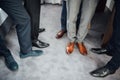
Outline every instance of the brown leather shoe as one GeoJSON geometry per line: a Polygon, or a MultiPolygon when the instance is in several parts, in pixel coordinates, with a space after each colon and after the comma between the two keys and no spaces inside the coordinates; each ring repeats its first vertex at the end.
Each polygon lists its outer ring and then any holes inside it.
{"type": "Polygon", "coordinates": [[[87,51],[85,45],[82,43],[77,43],[77,48],[78,46],[79,52],[83,55],[87,55],[87,51]]]}
{"type": "Polygon", "coordinates": [[[56,37],[57,39],[62,38],[62,36],[67,32],[63,30],[61,30],[57,33],[56,37]]]}
{"type": "Polygon", "coordinates": [[[71,54],[72,53],[74,49],[74,44],[76,43],[72,42],[69,42],[66,48],[66,52],[67,54],[71,54]]]}

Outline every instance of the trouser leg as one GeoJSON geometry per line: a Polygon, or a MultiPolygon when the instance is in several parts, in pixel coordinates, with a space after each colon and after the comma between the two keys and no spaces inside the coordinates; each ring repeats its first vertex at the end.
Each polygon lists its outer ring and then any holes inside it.
{"type": "Polygon", "coordinates": [[[71,42],[75,41],[76,33],[76,26],[77,16],[79,11],[80,3],[81,5],[81,0],[75,0],[77,1],[72,0],[68,0],[67,3],[67,31],[68,35],[67,33],[69,39],[70,39],[71,42]]]}
{"type": "Polygon", "coordinates": [[[40,8],[41,10],[40,1],[42,0],[24,0],[25,4],[24,5],[27,11],[30,16],[31,20],[31,36],[32,40],[37,39],[38,39],[39,33],[39,29],[40,15],[40,8]]]}
{"type": "Polygon", "coordinates": [[[5,55],[9,55],[8,52],[10,52],[8,48],[6,47],[4,39],[0,36],[0,55],[5,56],[5,55]]]}
{"type": "Polygon", "coordinates": [[[26,53],[31,51],[32,50],[31,37],[31,31],[30,18],[23,6],[22,3],[22,1],[20,0],[1,0],[1,1],[0,5],[3,10],[8,14],[15,23],[16,24],[16,28],[18,37],[18,39],[20,46],[20,50],[22,53],[26,53]]]}
{"type": "Polygon", "coordinates": [[[99,0],[83,0],[81,14],[80,23],[78,33],[77,34],[78,42],[82,42],[86,36],[90,27],[91,20],[95,12],[97,4],[99,0]]]}
{"type": "Polygon", "coordinates": [[[66,26],[67,22],[67,10],[66,5],[66,1],[63,0],[62,8],[61,19],[61,29],[65,31],[67,31],[66,27],[67,25],[66,26]]]}
{"type": "Polygon", "coordinates": [[[77,16],[76,27],[77,31],[76,32],[77,34],[79,27],[80,23],[81,11],[82,4],[81,3],[79,10],[79,12],[77,16]]]}
{"type": "Polygon", "coordinates": [[[110,69],[113,70],[117,70],[120,66],[120,34],[119,36],[120,32],[120,21],[119,23],[120,19],[120,0],[115,0],[116,11],[115,14],[113,26],[113,30],[112,41],[113,41],[111,45],[111,43],[109,43],[112,47],[113,45],[112,52],[113,50],[113,55],[112,59],[108,62],[106,66],[110,69]]]}

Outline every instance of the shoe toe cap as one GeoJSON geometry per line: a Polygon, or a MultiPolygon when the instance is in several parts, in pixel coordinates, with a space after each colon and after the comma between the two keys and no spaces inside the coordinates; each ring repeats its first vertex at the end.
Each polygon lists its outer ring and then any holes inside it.
{"type": "Polygon", "coordinates": [[[13,71],[19,70],[18,69],[18,64],[15,62],[11,62],[8,66],[8,68],[13,71]]]}

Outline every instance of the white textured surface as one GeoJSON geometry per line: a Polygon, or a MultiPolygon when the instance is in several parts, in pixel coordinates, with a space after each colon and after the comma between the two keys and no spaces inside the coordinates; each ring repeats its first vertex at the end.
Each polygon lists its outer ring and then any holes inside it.
{"type": "MultiPolygon", "coordinates": [[[[61,6],[49,5],[45,5],[47,6],[42,6],[41,21],[41,27],[45,27],[46,29],[46,31],[40,34],[39,39],[40,39],[46,42],[50,43],[50,47],[41,50],[43,50],[45,54],[38,57],[22,59],[19,58],[19,48],[17,39],[16,35],[14,31],[11,31],[7,37],[7,42],[8,46],[11,50],[16,61],[18,62],[19,66],[19,70],[15,72],[12,72],[7,69],[4,63],[4,58],[0,59],[0,80],[120,80],[120,74],[119,70],[113,75],[107,77],[103,79],[99,78],[95,78],[90,75],[89,76],[89,72],[97,68],[98,67],[102,66],[111,58],[105,55],[97,55],[90,52],[89,49],[93,47],[99,47],[100,43],[100,35],[103,30],[102,29],[104,26],[101,24],[94,24],[86,39],[85,40],[85,44],[88,50],[88,56],[83,56],[79,53],[77,48],[75,47],[74,53],[70,55],[66,55],[65,50],[66,45],[68,41],[66,35],[61,39],[58,40],[56,39],[55,38],[56,33],[60,30],[60,22],[61,6]]],[[[100,18],[96,18],[98,19],[102,19],[100,15],[100,18]]],[[[33,49],[37,49],[39,48],[35,48],[33,49]]]]}

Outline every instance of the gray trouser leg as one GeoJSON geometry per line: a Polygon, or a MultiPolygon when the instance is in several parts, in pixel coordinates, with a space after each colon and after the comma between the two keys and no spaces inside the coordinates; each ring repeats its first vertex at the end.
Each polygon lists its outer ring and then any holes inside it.
{"type": "Polygon", "coordinates": [[[86,36],[90,27],[91,19],[92,19],[96,9],[97,4],[99,0],[83,0],[83,2],[81,14],[80,24],[79,29],[77,34],[78,42],[82,42],[86,36]]]}
{"type": "Polygon", "coordinates": [[[76,28],[77,14],[78,14],[81,1],[82,0],[74,0],[76,1],[72,0],[68,0],[67,3],[67,32],[68,38],[69,38],[71,42],[75,41],[75,38],[73,37],[76,37],[76,28]]]}
{"type": "Polygon", "coordinates": [[[67,20],[67,24],[68,38],[71,40],[69,41],[73,41],[76,39],[73,37],[77,37],[79,42],[82,42],[83,41],[85,37],[88,32],[88,24],[90,23],[93,16],[95,12],[96,7],[99,0],[75,0],[77,1],[72,0],[68,0],[67,3],[67,9],[68,13],[67,20]],[[81,17],[80,22],[81,20],[79,28],[77,35],[76,34],[76,25],[77,17],[81,3],[82,2],[83,2],[82,7],[81,17]]]}

